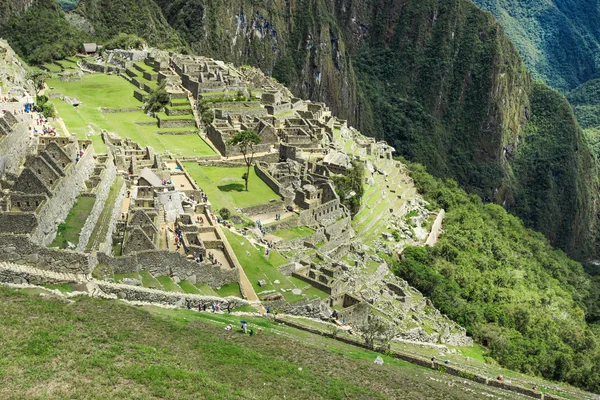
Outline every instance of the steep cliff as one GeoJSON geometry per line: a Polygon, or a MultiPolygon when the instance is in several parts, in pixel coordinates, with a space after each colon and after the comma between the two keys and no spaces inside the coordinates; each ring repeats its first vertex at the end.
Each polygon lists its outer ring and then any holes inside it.
{"type": "Polygon", "coordinates": [[[564,92],[571,90],[590,79],[596,77],[600,71],[600,8],[597,0],[548,0],[526,1],[496,0],[472,0],[480,7],[491,12],[504,27],[508,35],[518,49],[525,63],[537,79],[541,79],[551,86],[564,92]]]}

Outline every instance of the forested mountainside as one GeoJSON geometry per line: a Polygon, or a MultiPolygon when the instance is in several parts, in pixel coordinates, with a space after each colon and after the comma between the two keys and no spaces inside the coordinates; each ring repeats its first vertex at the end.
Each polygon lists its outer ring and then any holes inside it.
{"type": "Polygon", "coordinates": [[[493,14],[518,49],[526,64],[536,78],[542,80],[552,87],[567,92],[593,78],[598,77],[600,64],[600,11],[598,2],[594,0],[548,0],[526,1],[496,0],[473,0],[477,5],[493,14]]]}
{"type": "MultiPolygon", "coordinates": [[[[81,0],[74,12],[93,26],[92,39],[102,41],[119,32],[134,33],[161,47],[180,47],[179,36],[196,53],[232,62],[259,66],[285,84],[298,96],[326,102],[336,114],[347,119],[365,133],[389,141],[403,157],[425,164],[435,176],[453,178],[469,191],[479,194],[484,200],[497,202],[521,217],[526,224],[541,231],[555,244],[580,260],[596,254],[597,218],[595,209],[597,172],[596,163],[564,97],[534,83],[517,52],[498,23],[468,0],[405,0],[400,2],[384,0],[299,0],[294,2],[237,0],[215,2],[207,0],[127,0],[116,2],[105,0],[81,0]]],[[[16,18],[12,18],[1,32],[24,57],[33,59],[26,46],[37,40],[35,35],[22,35],[31,26],[24,23],[32,11],[43,9],[41,5],[16,18]],[[30,38],[25,44],[18,40],[24,37],[30,38]]]]}

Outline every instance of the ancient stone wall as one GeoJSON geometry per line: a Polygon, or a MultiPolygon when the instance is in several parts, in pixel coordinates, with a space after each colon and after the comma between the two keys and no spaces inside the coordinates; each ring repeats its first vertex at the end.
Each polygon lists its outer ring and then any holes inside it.
{"type": "Polygon", "coordinates": [[[248,304],[244,299],[230,297],[225,298],[192,294],[187,294],[168,292],[145,288],[121,284],[117,284],[100,281],[94,281],[99,289],[108,294],[114,294],[119,298],[131,301],[137,301],[151,303],[157,303],[177,307],[185,307],[187,301],[190,301],[192,309],[198,309],[198,305],[208,303],[209,307],[214,303],[219,305],[221,310],[226,310],[228,305],[234,308],[248,304]]]}
{"type": "Polygon", "coordinates": [[[23,212],[2,212],[0,215],[0,234],[3,233],[28,234],[35,230],[38,225],[36,213],[32,212],[25,213],[23,212]]]}
{"type": "Polygon", "coordinates": [[[58,224],[65,220],[77,197],[84,187],[84,182],[88,180],[96,164],[94,148],[91,145],[79,161],[71,166],[66,172],[67,175],[60,180],[53,190],[53,195],[43,206],[38,215],[38,227],[32,235],[32,240],[43,245],[48,245],[53,241],[56,235],[58,224]]]}
{"type": "Polygon", "coordinates": [[[272,176],[264,166],[257,162],[254,167],[256,175],[264,181],[272,190],[283,198],[285,204],[288,205],[292,203],[294,199],[294,193],[289,191],[282,187],[278,181],[272,176]]]}
{"type": "Polygon", "coordinates": [[[0,261],[12,262],[18,264],[29,265],[39,269],[64,273],[83,274],[90,274],[95,264],[95,258],[82,253],[66,250],[51,249],[33,242],[24,235],[18,235],[4,234],[0,236],[0,261]]]}
{"type": "Polygon", "coordinates": [[[103,210],[105,203],[116,177],[116,167],[110,155],[110,153],[102,173],[101,179],[95,189],[96,200],[91,212],[84,225],[79,236],[79,240],[76,251],[85,251],[91,235],[98,221],[98,219],[103,210]]]}
{"type": "Polygon", "coordinates": [[[244,214],[251,215],[256,215],[263,214],[280,212],[282,213],[287,212],[286,208],[286,204],[278,199],[278,201],[272,202],[265,204],[249,207],[241,209],[244,214]]]}
{"type": "Polygon", "coordinates": [[[193,119],[186,119],[166,120],[158,118],[158,124],[159,128],[173,128],[194,127],[195,125],[195,120],[193,119]]]}
{"type": "Polygon", "coordinates": [[[193,283],[200,282],[206,283],[212,287],[221,286],[228,283],[239,282],[240,276],[239,269],[235,268],[229,269],[224,269],[211,263],[198,263],[192,260],[188,260],[185,255],[178,253],[165,250],[151,250],[134,253],[127,256],[114,258],[103,253],[98,253],[98,262],[113,268],[115,273],[121,273],[136,272],[143,270],[150,272],[154,276],[176,276],[181,280],[187,280],[193,283]]]}
{"type": "Polygon", "coordinates": [[[107,230],[107,234],[99,246],[99,252],[107,252],[112,254],[112,236],[116,228],[116,226],[121,214],[121,208],[125,198],[125,194],[127,189],[127,185],[123,182],[118,192],[114,207],[111,214],[109,222],[108,221],[109,226],[107,230]]]}
{"type": "MultiPolygon", "coordinates": [[[[31,135],[28,129],[29,123],[27,122],[21,122],[14,126],[13,131],[2,139],[0,142],[0,153],[3,157],[5,163],[4,170],[4,174],[8,177],[15,177],[18,173],[21,165],[28,154],[33,154],[37,146],[37,140],[33,137],[31,135]]],[[[0,172],[0,179],[2,177],[1,170],[0,172]]]]}

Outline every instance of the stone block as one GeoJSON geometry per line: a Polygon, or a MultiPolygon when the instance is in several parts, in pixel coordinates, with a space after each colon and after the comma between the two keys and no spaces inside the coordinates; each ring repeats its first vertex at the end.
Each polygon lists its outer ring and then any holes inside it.
{"type": "Polygon", "coordinates": [[[259,280],[258,283],[259,286],[262,287],[266,286],[266,281],[264,280],[259,280]]]}

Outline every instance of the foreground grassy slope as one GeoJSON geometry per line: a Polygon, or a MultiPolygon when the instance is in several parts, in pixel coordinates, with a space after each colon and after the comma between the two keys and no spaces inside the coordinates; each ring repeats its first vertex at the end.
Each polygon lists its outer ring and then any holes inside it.
{"type": "MultiPolygon", "coordinates": [[[[352,398],[369,399],[373,398],[436,399],[488,398],[493,389],[475,385],[459,387],[461,380],[384,357],[385,366],[373,365],[376,354],[327,339],[251,317],[244,317],[254,329],[262,327],[263,333],[251,337],[241,334],[236,324],[234,332],[224,331],[224,326],[241,318],[182,310],[167,310],[148,307],[141,309],[111,301],[82,298],[73,303],[63,300],[24,294],[0,287],[0,341],[0,397],[4,399],[38,398],[103,399],[133,398],[230,399],[312,398],[343,399],[352,398]]],[[[499,398],[511,398],[500,393],[499,398]]]]}

